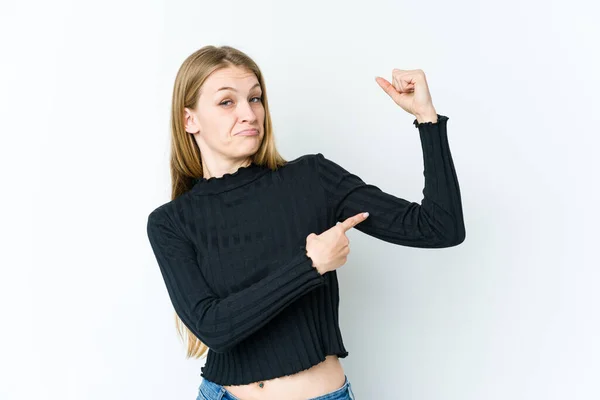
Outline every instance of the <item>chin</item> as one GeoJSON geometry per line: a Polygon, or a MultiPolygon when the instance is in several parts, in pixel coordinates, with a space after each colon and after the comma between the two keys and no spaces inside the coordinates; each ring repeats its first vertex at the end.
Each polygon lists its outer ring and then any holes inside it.
{"type": "Polygon", "coordinates": [[[261,143],[261,141],[257,140],[253,141],[249,141],[245,144],[243,146],[239,146],[239,152],[244,155],[251,155],[255,153],[260,147],[261,143]]]}

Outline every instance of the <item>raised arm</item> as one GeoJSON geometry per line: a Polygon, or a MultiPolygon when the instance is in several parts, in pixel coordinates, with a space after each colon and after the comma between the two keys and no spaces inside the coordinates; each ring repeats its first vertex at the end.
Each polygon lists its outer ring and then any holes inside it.
{"type": "Polygon", "coordinates": [[[425,184],[421,203],[412,202],[385,192],[373,185],[366,183],[359,177],[318,153],[316,157],[321,184],[326,193],[329,207],[333,209],[337,221],[341,221],[360,212],[370,212],[369,217],[363,222],[357,225],[356,229],[369,235],[391,243],[412,247],[431,248],[438,248],[456,246],[465,240],[465,231],[459,185],[449,147],[447,133],[447,123],[448,117],[438,114],[437,122],[413,123],[419,131],[423,151],[425,184]]]}
{"type": "Polygon", "coordinates": [[[304,246],[299,246],[294,254],[291,254],[288,260],[282,260],[281,265],[276,271],[250,286],[224,298],[217,297],[207,284],[198,265],[196,252],[193,245],[174,226],[164,210],[155,210],[148,216],[147,233],[174,308],[183,323],[204,343],[211,349],[218,353],[226,352],[266,324],[291,303],[308,292],[326,283],[326,279],[312,264],[312,259],[308,257],[304,246]]]}

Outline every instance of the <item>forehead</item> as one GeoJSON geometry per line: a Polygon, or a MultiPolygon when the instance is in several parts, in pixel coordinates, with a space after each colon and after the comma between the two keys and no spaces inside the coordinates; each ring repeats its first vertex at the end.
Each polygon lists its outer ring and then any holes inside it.
{"type": "Polygon", "coordinates": [[[253,87],[255,84],[259,83],[258,80],[253,72],[239,67],[228,67],[212,72],[203,84],[205,93],[214,94],[222,87],[231,87],[239,91],[246,91],[253,87]]]}

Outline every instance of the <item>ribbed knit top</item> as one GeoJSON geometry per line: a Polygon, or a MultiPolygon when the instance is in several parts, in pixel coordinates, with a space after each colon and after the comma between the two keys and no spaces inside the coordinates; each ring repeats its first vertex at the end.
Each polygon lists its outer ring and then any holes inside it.
{"type": "Polygon", "coordinates": [[[199,178],[188,192],[154,209],[148,216],[147,233],[173,307],[185,325],[209,348],[205,365],[201,368],[203,377],[220,385],[241,385],[297,373],[323,361],[327,355],[348,356],[338,322],[339,293],[337,270],[320,274],[306,253],[306,237],[311,233],[319,234],[351,216],[368,210],[370,217],[354,227],[359,231],[390,243],[412,247],[439,248],[458,245],[465,239],[465,232],[458,180],[452,161],[447,135],[447,117],[438,114],[438,122],[413,123],[419,131],[423,151],[425,184],[421,203],[412,202],[383,191],[340,166],[320,153],[303,155],[274,170],[253,163],[221,177],[199,178]]]}

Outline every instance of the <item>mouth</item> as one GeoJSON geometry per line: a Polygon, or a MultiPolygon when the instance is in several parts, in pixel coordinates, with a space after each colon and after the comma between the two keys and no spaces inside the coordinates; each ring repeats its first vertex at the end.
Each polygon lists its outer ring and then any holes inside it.
{"type": "Polygon", "coordinates": [[[249,129],[238,132],[234,135],[238,136],[236,135],[243,136],[255,136],[259,133],[257,129],[249,129]]]}

